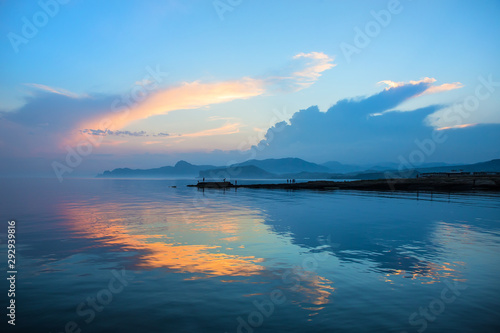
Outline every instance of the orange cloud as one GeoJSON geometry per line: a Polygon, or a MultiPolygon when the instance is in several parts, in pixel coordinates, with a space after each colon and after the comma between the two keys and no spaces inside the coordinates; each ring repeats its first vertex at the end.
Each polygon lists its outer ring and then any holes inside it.
{"type": "Polygon", "coordinates": [[[108,129],[115,130],[120,129],[137,120],[144,119],[156,115],[162,115],[174,110],[190,109],[194,109],[213,104],[222,103],[238,99],[245,99],[260,95],[264,92],[263,82],[259,80],[249,78],[245,78],[241,80],[213,83],[202,83],[198,81],[189,83],[185,83],[180,86],[166,89],[152,94],[143,101],[134,106],[105,114],[90,120],[80,125],[81,128],[86,128],[99,129],[103,130],[108,129]]]}
{"type": "Polygon", "coordinates": [[[478,124],[461,124],[463,125],[458,125],[445,127],[437,128],[437,130],[446,130],[451,129],[464,128],[471,127],[476,125],[478,124]]]}
{"type": "Polygon", "coordinates": [[[463,86],[463,84],[459,82],[455,82],[453,83],[446,83],[439,86],[433,86],[427,89],[422,95],[425,94],[430,94],[457,89],[462,88],[463,86]]]}
{"type": "Polygon", "coordinates": [[[446,83],[438,86],[431,85],[436,82],[435,78],[426,77],[420,80],[412,80],[408,82],[397,82],[389,80],[384,80],[377,83],[387,85],[386,90],[403,86],[408,85],[416,85],[424,83],[429,87],[423,92],[416,97],[421,96],[427,94],[432,94],[452,90],[462,88],[463,84],[459,82],[450,83],[446,83]]]}
{"type": "Polygon", "coordinates": [[[239,133],[239,129],[240,125],[239,123],[235,123],[231,124],[227,124],[221,127],[207,130],[205,130],[193,133],[186,134],[182,134],[182,137],[202,137],[206,136],[225,135],[239,133]]]}
{"type": "MultiPolygon", "coordinates": [[[[110,110],[89,117],[75,125],[74,132],[89,129],[104,131],[109,130],[113,131],[120,130],[134,122],[157,115],[163,115],[175,110],[196,109],[240,99],[246,99],[261,95],[277,86],[284,87],[284,91],[297,91],[308,87],[318,80],[322,72],[334,67],[333,58],[321,52],[298,53],[292,58],[300,61],[287,70],[287,74],[283,76],[263,78],[252,78],[246,77],[238,80],[210,83],[204,83],[199,81],[189,82],[157,91],[150,91],[153,82],[146,80],[138,81],[129,94],[115,100],[110,106],[110,110]]],[[[217,129],[213,129],[182,135],[186,137],[195,137],[232,134],[239,131],[236,124],[230,124],[217,129]]],[[[82,140],[80,135],[76,135],[65,140],[60,146],[72,145],[82,140]]],[[[48,88],[44,90],[62,94],[69,94],[68,92],[58,89],[48,88]]]]}

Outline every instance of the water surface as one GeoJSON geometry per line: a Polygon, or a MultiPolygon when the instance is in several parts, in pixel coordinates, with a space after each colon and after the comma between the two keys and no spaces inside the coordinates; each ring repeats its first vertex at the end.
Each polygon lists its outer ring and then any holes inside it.
{"type": "MultiPolygon", "coordinates": [[[[489,193],[448,194],[345,191],[322,192],[251,189],[202,191],[184,186],[193,181],[157,180],[71,179],[59,183],[53,179],[5,180],[1,181],[1,220],[17,220],[17,331],[63,332],[69,323],[84,332],[399,332],[497,332],[500,328],[500,195],[489,193]]],[[[5,252],[6,223],[2,223],[2,245],[5,252]]]]}

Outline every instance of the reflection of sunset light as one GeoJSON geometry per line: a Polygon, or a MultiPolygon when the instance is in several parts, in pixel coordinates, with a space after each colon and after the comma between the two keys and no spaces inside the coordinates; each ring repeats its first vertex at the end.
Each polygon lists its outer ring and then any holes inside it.
{"type": "MultiPolygon", "coordinates": [[[[215,245],[190,245],[171,242],[165,244],[165,235],[141,235],[133,234],[123,225],[114,224],[113,222],[123,222],[122,219],[107,219],[108,212],[114,210],[108,207],[100,212],[96,206],[83,208],[75,207],[64,207],[66,212],[75,222],[73,226],[79,230],[84,237],[100,241],[109,246],[114,245],[120,246],[126,251],[141,251],[140,260],[136,265],[148,268],[157,268],[164,267],[174,269],[180,272],[198,273],[213,276],[248,276],[257,274],[265,268],[258,264],[264,260],[253,256],[243,256],[218,252],[222,247],[215,245]]],[[[234,226],[228,230],[235,231],[234,226]]]]}
{"type": "Polygon", "coordinates": [[[299,287],[298,291],[304,294],[306,298],[306,302],[321,307],[314,307],[308,309],[310,310],[318,311],[322,309],[321,305],[329,304],[329,298],[335,290],[335,288],[331,286],[332,283],[333,282],[325,278],[314,273],[310,273],[302,277],[306,285],[299,287]]]}
{"type": "Polygon", "coordinates": [[[423,262],[409,270],[397,269],[393,270],[385,275],[385,282],[393,283],[394,281],[389,277],[394,276],[399,276],[413,280],[420,280],[422,284],[431,284],[439,282],[443,279],[449,279],[456,280],[457,272],[458,272],[455,267],[463,265],[459,262],[453,263],[443,263],[442,265],[434,263],[428,262],[423,262]]]}
{"type": "MultiPolygon", "coordinates": [[[[391,283],[395,282],[390,278],[396,276],[400,276],[404,278],[421,281],[421,284],[431,284],[440,282],[444,279],[465,282],[466,280],[460,277],[460,273],[465,265],[465,262],[459,261],[437,263],[428,261],[418,261],[418,264],[412,266],[411,270],[398,269],[392,270],[384,276],[385,281],[391,283]]],[[[474,242],[472,233],[469,226],[465,224],[455,225],[441,221],[437,223],[437,227],[430,240],[434,243],[442,245],[442,250],[454,246],[455,242],[448,242],[447,239],[458,239],[463,243],[470,243],[474,242]]],[[[448,250],[454,250],[452,247],[448,250]]]]}
{"type": "MultiPolygon", "coordinates": [[[[184,280],[194,280],[218,276],[223,277],[247,277],[269,273],[273,276],[278,276],[272,267],[262,266],[265,259],[252,255],[236,253],[245,249],[245,242],[252,242],[256,239],[260,239],[269,229],[261,227],[262,221],[246,217],[253,213],[244,209],[235,213],[222,214],[218,211],[205,207],[199,210],[195,208],[190,210],[190,219],[183,215],[183,210],[172,206],[170,210],[151,206],[143,206],[139,214],[132,218],[144,221],[139,227],[139,231],[135,231],[138,225],[128,223],[128,219],[116,217],[116,212],[124,212],[122,206],[109,202],[105,204],[95,204],[90,205],[68,204],[61,207],[61,211],[71,223],[70,227],[76,230],[77,234],[106,246],[119,248],[123,252],[130,252],[137,266],[148,269],[167,268],[182,273],[192,273],[184,280]],[[177,222],[167,226],[159,226],[159,223],[166,220],[165,214],[177,222]],[[149,226],[152,230],[165,227],[168,233],[156,232],[144,235],[149,226]],[[161,215],[165,218],[156,218],[161,215]]],[[[335,289],[331,286],[333,282],[319,275],[315,272],[295,272],[300,278],[300,287],[293,291],[292,301],[303,308],[316,313],[329,303],[330,297],[335,289]],[[296,302],[294,298],[301,301],[296,302]]],[[[243,283],[247,284],[268,283],[263,281],[255,281],[251,279],[235,279],[225,278],[220,281],[226,283],[243,283]]],[[[274,242],[273,233],[267,242],[274,242]]],[[[247,294],[248,297],[256,295],[247,294]]]]}

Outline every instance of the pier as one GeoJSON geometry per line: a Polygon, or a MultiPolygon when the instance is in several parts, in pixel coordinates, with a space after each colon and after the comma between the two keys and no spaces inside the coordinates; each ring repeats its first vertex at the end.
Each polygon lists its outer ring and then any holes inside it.
{"type": "Polygon", "coordinates": [[[298,190],[302,189],[311,190],[365,190],[388,191],[444,191],[448,192],[469,191],[500,191],[500,176],[496,175],[476,175],[455,177],[447,175],[446,177],[395,178],[389,179],[365,180],[343,181],[312,181],[297,183],[254,184],[240,184],[236,185],[228,181],[218,182],[199,182],[195,185],[188,185],[188,187],[196,187],[201,189],[210,188],[220,189],[241,188],[285,189],[288,190],[298,190]]]}

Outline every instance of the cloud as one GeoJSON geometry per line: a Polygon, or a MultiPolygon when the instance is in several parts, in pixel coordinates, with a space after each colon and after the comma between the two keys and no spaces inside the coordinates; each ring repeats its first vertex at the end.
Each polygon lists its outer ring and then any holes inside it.
{"type": "Polygon", "coordinates": [[[326,54],[321,52],[312,52],[310,53],[299,53],[292,58],[293,62],[286,68],[274,74],[269,76],[264,79],[270,90],[284,92],[295,92],[309,87],[317,81],[321,76],[323,72],[336,66],[336,64],[333,64],[334,59],[326,54]]]}
{"type": "MultiPolygon", "coordinates": [[[[259,152],[259,158],[296,156],[315,161],[335,160],[349,163],[393,161],[398,161],[400,156],[406,156],[419,147],[417,143],[427,142],[435,130],[426,120],[428,116],[448,106],[446,105],[432,105],[408,112],[399,112],[396,108],[405,101],[421,95],[433,87],[434,79],[426,78],[421,80],[404,83],[389,81],[383,82],[390,87],[370,96],[340,100],[326,112],[322,112],[315,106],[295,113],[289,123],[283,122],[277,124],[268,130],[265,139],[251,149],[259,152]]],[[[447,137],[446,143],[436,144],[429,160],[445,161],[447,157],[451,161],[475,154],[478,160],[498,157],[499,149],[483,147],[487,142],[500,142],[500,125],[472,125],[453,128],[441,128],[447,137]]]]}
{"type": "Polygon", "coordinates": [[[443,130],[454,129],[461,128],[465,128],[478,125],[479,124],[463,124],[461,125],[449,126],[437,128],[436,130],[440,131],[443,130]]]}
{"type": "MultiPolygon", "coordinates": [[[[37,140],[31,135],[15,139],[19,144],[16,148],[27,154],[34,151],[63,151],[68,146],[74,146],[84,140],[84,135],[115,135],[132,137],[146,135],[161,137],[167,137],[169,133],[149,134],[140,134],[136,132],[126,132],[125,127],[133,123],[153,116],[166,114],[172,111],[202,108],[221,103],[250,98],[273,92],[292,92],[308,87],[316,81],[324,71],[333,67],[333,59],[321,52],[299,53],[292,58],[292,64],[281,71],[281,75],[253,78],[249,77],[219,82],[204,82],[200,81],[186,82],[166,87],[160,87],[158,82],[152,82],[151,78],[138,81],[131,88],[128,93],[111,95],[97,94],[80,95],[67,90],[36,83],[25,84],[36,90],[26,98],[24,105],[15,111],[0,113],[0,129],[18,127],[17,132],[11,133],[15,138],[20,133],[34,133],[43,137],[37,140]],[[39,147],[43,141],[45,146],[39,147]]],[[[226,125],[220,128],[185,134],[184,138],[237,133],[238,129],[233,125],[226,125]]],[[[4,137],[7,131],[2,131],[0,141],[5,143],[9,139],[4,137]]],[[[153,77],[165,74],[158,70],[153,77]]]]}
{"type": "Polygon", "coordinates": [[[293,59],[303,59],[308,60],[305,66],[302,70],[297,71],[293,73],[292,77],[297,80],[297,84],[303,88],[307,88],[315,82],[320,78],[322,72],[323,72],[337,65],[332,63],[334,59],[323,53],[319,52],[313,52],[309,53],[301,53],[294,56],[293,59]]]}
{"type": "MultiPolygon", "coordinates": [[[[108,128],[119,129],[135,121],[167,113],[174,110],[193,109],[240,99],[246,99],[264,94],[267,90],[272,90],[273,86],[280,85],[283,91],[297,91],[309,87],[320,78],[321,73],[335,66],[332,58],[322,52],[313,52],[309,53],[299,53],[293,57],[296,63],[291,68],[287,69],[289,75],[269,78],[254,78],[246,77],[238,80],[210,83],[204,83],[200,81],[186,82],[178,86],[151,93],[145,100],[138,103],[124,112],[108,112],[104,117],[108,119],[108,128]]],[[[90,128],[99,128],[103,122],[103,116],[91,120],[79,126],[90,128]]],[[[152,83],[150,82],[141,82],[140,86],[152,83]]]]}
{"type": "Polygon", "coordinates": [[[170,135],[167,133],[148,134],[147,132],[143,131],[134,132],[132,131],[120,131],[118,130],[114,131],[106,129],[107,130],[95,129],[85,129],[80,131],[82,132],[80,133],[98,136],[105,136],[109,135],[114,136],[120,136],[143,137],[147,137],[151,136],[156,137],[166,137],[170,135]]]}
{"type": "Polygon", "coordinates": [[[459,82],[447,83],[437,86],[431,84],[436,83],[436,79],[427,77],[423,78],[424,79],[414,81],[414,80],[407,82],[397,82],[389,80],[384,80],[377,83],[380,84],[387,85],[386,90],[399,87],[411,85],[424,85],[428,87],[419,95],[439,93],[446,91],[458,89],[463,87],[463,84],[459,82]]]}
{"type": "Polygon", "coordinates": [[[460,82],[456,82],[452,83],[449,83],[443,84],[439,86],[433,86],[428,89],[423,93],[425,94],[431,94],[438,93],[446,91],[458,89],[464,87],[460,82]]]}
{"type": "Polygon", "coordinates": [[[227,135],[232,134],[239,133],[240,124],[238,123],[231,123],[225,125],[218,128],[210,129],[197,132],[193,133],[183,134],[180,136],[185,137],[204,137],[208,136],[227,135]]]}
{"type": "Polygon", "coordinates": [[[41,84],[31,83],[26,83],[25,85],[29,87],[35,88],[40,90],[61,95],[72,98],[78,98],[86,96],[87,95],[79,95],[77,94],[61,88],[56,88],[41,84]]]}
{"type": "Polygon", "coordinates": [[[128,108],[123,105],[123,110],[110,111],[88,120],[83,121],[79,126],[85,128],[111,129],[113,130],[120,129],[135,121],[147,118],[156,115],[166,114],[170,111],[188,109],[194,109],[209,105],[217,104],[239,99],[245,99],[260,95],[264,92],[263,82],[259,80],[248,78],[244,78],[240,80],[214,83],[203,83],[198,81],[189,83],[184,83],[180,86],[168,88],[163,90],[152,93],[147,99],[128,108]]]}

